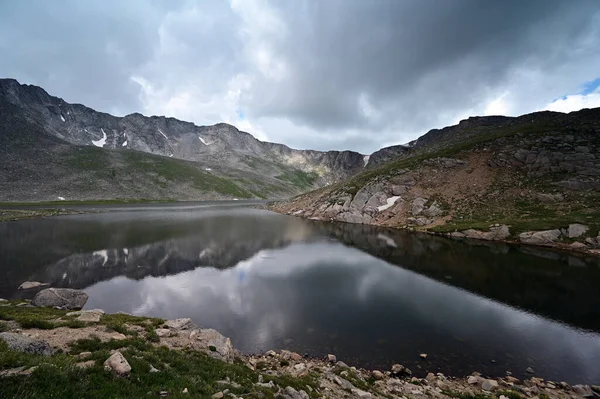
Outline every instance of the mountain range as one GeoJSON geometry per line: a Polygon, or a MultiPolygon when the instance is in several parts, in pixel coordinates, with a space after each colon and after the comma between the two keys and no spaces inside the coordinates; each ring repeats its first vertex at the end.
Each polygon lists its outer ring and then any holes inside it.
{"type": "Polygon", "coordinates": [[[339,181],[362,170],[368,162],[368,157],[353,151],[329,151],[295,150],[281,144],[263,142],[229,124],[221,123],[211,126],[200,126],[173,118],[158,116],[147,117],[137,113],[119,117],[96,111],[83,105],[66,103],[63,99],[49,95],[44,89],[31,85],[23,85],[13,79],[0,79],[0,196],[3,201],[77,200],[94,199],[167,199],[282,198],[339,181]]]}

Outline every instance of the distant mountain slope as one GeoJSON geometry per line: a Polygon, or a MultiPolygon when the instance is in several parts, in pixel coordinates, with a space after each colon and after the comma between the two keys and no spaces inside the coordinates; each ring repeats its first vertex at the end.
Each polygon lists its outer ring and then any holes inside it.
{"type": "MultiPolygon", "coordinates": [[[[363,155],[350,151],[327,151],[295,150],[280,144],[262,142],[230,125],[222,123],[212,126],[199,126],[172,118],[152,116],[148,117],[135,113],[121,118],[99,112],[79,104],[70,104],[59,98],[51,96],[40,87],[20,84],[15,79],[0,79],[0,99],[4,102],[4,106],[13,105],[10,114],[20,118],[19,127],[24,130],[26,123],[35,125],[36,129],[26,128],[39,135],[44,132],[44,139],[64,149],[64,144],[90,147],[85,149],[69,149],[74,153],[68,156],[61,152],[55,156],[77,157],[81,160],[97,157],[97,162],[71,162],[71,167],[93,169],[101,175],[103,171],[124,168],[118,176],[125,176],[132,164],[140,164],[141,160],[132,150],[174,159],[191,161],[196,164],[171,162],[157,158],[147,158],[149,163],[156,166],[150,171],[155,173],[155,180],[167,179],[171,184],[176,175],[181,182],[181,174],[192,173],[196,191],[181,187],[170,196],[181,199],[188,198],[197,198],[198,193],[215,193],[226,196],[240,196],[242,192],[251,197],[273,198],[284,197],[335,182],[363,170],[365,163],[363,155]],[[198,181],[212,178],[232,178],[231,184],[239,186],[241,190],[203,191],[214,187],[205,187],[198,181]],[[110,152],[97,151],[101,148],[110,152]]],[[[12,122],[7,120],[0,128],[0,136],[5,138],[11,136],[12,122]]],[[[17,173],[21,162],[13,162],[12,169],[17,173]]],[[[7,145],[14,145],[8,140],[4,140],[4,152],[7,145]]],[[[31,144],[39,147],[32,135],[31,144]]],[[[80,187],[70,193],[75,196],[80,187]]],[[[92,191],[88,191],[89,195],[97,195],[92,191]]],[[[167,192],[176,188],[168,187],[167,192]]],[[[152,180],[143,183],[153,184],[152,180]]],[[[49,160],[42,156],[41,160],[49,160]]],[[[82,197],[88,196],[82,192],[82,197]]]]}
{"type": "Polygon", "coordinates": [[[515,118],[498,116],[469,118],[454,126],[433,130],[421,137],[409,146],[395,146],[372,155],[365,171],[339,183],[313,191],[275,205],[275,210],[308,218],[430,230],[441,232],[456,232],[454,236],[493,239],[514,238],[526,243],[541,244],[563,243],[567,245],[577,238],[579,248],[597,250],[600,246],[600,107],[566,114],[552,112],[539,112],[515,118]],[[533,235],[527,232],[548,229],[553,232],[543,235],[533,235]],[[578,223],[586,227],[573,227],[578,233],[568,231],[569,224],[578,223]]]}

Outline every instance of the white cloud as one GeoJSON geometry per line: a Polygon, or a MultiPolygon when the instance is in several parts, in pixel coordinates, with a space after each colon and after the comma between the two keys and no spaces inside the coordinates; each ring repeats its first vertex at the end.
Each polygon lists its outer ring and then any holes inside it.
{"type": "Polygon", "coordinates": [[[583,94],[571,95],[564,97],[553,102],[544,108],[546,110],[562,112],[569,113],[567,112],[576,111],[585,108],[593,108],[600,107],[600,88],[594,92],[584,95],[583,94]]]}

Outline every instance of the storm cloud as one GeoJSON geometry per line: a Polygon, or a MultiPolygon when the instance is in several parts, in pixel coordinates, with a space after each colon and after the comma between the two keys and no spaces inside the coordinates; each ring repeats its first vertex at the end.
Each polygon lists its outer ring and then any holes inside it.
{"type": "Polygon", "coordinates": [[[408,142],[432,128],[442,127],[472,115],[495,114],[517,115],[543,109],[567,111],[600,105],[600,4],[595,0],[476,1],[472,0],[378,0],[278,1],[256,0],[207,1],[85,1],[48,1],[4,2],[0,7],[0,75],[39,85],[70,102],[79,102],[102,111],[123,115],[134,112],[172,116],[205,125],[225,121],[262,139],[284,143],[296,148],[351,149],[368,154],[382,146],[408,142]]]}

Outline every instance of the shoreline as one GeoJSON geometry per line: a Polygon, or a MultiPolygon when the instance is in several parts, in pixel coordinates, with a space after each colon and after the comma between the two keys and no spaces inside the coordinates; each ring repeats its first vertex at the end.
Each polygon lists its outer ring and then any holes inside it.
{"type": "MultiPolygon", "coordinates": [[[[544,238],[540,239],[539,243],[534,240],[527,242],[515,239],[508,239],[508,235],[503,236],[495,233],[495,231],[505,228],[508,230],[511,227],[503,224],[497,224],[490,226],[490,231],[485,231],[472,228],[468,228],[461,231],[447,232],[441,232],[425,229],[421,229],[413,227],[399,226],[390,226],[373,223],[358,223],[343,221],[333,220],[317,217],[304,217],[300,213],[276,208],[275,203],[266,204],[262,209],[266,209],[279,214],[295,217],[311,221],[328,222],[335,223],[362,224],[376,227],[394,229],[427,234],[451,239],[459,241],[463,240],[472,240],[485,241],[542,248],[546,248],[571,253],[575,253],[589,256],[600,257],[600,242],[597,243],[598,248],[590,248],[580,241],[574,241],[570,243],[551,241],[544,238]]],[[[558,228],[554,230],[546,230],[532,231],[527,233],[540,233],[542,234],[557,231],[561,232],[558,228]]]]}
{"type": "MultiPolygon", "coordinates": [[[[44,306],[52,304],[55,298],[86,298],[75,305],[83,306],[88,297],[83,291],[64,289],[44,289],[53,294],[50,302],[40,302],[38,293],[32,302],[0,300],[0,358],[12,358],[13,363],[0,360],[0,391],[14,385],[7,383],[30,384],[34,393],[39,378],[48,378],[44,373],[72,373],[85,380],[88,374],[96,380],[105,380],[106,384],[135,384],[134,376],[142,380],[156,378],[161,381],[161,373],[170,373],[172,385],[156,392],[147,391],[157,397],[187,395],[219,399],[225,397],[279,397],[292,399],[321,398],[439,398],[482,399],[487,398],[510,399],[538,398],[542,399],[600,397],[600,387],[578,384],[572,386],[564,382],[546,381],[534,376],[534,370],[528,370],[531,377],[521,381],[508,374],[502,377],[487,377],[475,372],[467,377],[456,377],[430,373],[424,378],[414,377],[411,371],[399,364],[386,371],[361,369],[347,365],[332,353],[323,359],[306,357],[284,349],[278,351],[270,350],[262,354],[243,354],[234,348],[230,340],[215,330],[197,327],[189,318],[168,320],[118,313],[108,314],[99,309],[75,311],[44,306]],[[187,361],[215,369],[201,385],[195,386],[187,376],[196,372],[187,361]],[[21,358],[1,346],[8,338],[22,341],[17,350],[28,352],[21,358]],[[63,369],[47,369],[44,362],[62,362],[63,369]]],[[[88,387],[84,389],[103,390],[102,386],[88,387]]],[[[122,396],[125,391],[118,391],[117,396],[122,396]]]]}

